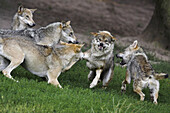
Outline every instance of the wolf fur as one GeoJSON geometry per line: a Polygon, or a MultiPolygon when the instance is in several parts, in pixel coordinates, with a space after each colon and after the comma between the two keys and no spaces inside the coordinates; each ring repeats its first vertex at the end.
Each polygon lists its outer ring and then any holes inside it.
{"type": "Polygon", "coordinates": [[[152,67],[148,60],[148,59],[142,48],[138,46],[138,44],[137,40],[133,42],[133,44],[126,48],[124,52],[122,53],[117,54],[117,57],[122,59],[121,65],[127,64],[127,68],[125,80],[122,83],[121,91],[124,92],[126,91],[126,84],[130,84],[131,80],[133,80],[133,88],[134,92],[135,92],[140,95],[140,100],[143,101],[145,97],[145,95],[142,91],[142,89],[148,87],[150,90],[150,95],[153,102],[153,103],[157,104],[157,101],[159,89],[159,79],[163,79],[168,77],[168,74],[162,73],[155,73],[155,72],[152,67]]]}
{"type": "MultiPolygon", "coordinates": [[[[68,42],[77,43],[76,38],[74,34],[74,32],[70,24],[70,21],[66,21],[68,22],[57,22],[47,25],[49,26],[38,28],[40,29],[30,29],[14,31],[15,30],[0,30],[0,37],[6,38],[7,37],[24,37],[32,40],[38,45],[51,47],[56,44],[60,42],[58,41],[68,42]]],[[[0,57],[0,71],[2,71],[8,64],[9,66],[9,61],[5,58],[1,56],[0,57]]]]}
{"type": "Polygon", "coordinates": [[[62,88],[62,87],[58,81],[58,78],[61,73],[71,68],[79,59],[79,57],[81,53],[82,44],[75,44],[69,43],[71,44],[65,43],[63,41],[62,45],[54,45],[51,47],[46,46],[46,47],[43,46],[37,45],[33,39],[25,37],[21,37],[17,36],[19,37],[12,37],[0,38],[0,55],[10,61],[10,63],[6,68],[2,70],[2,72],[5,76],[14,80],[12,76],[11,77],[11,73],[17,66],[21,65],[29,71],[34,74],[40,77],[44,77],[48,78],[48,83],[50,83],[56,86],[57,87],[62,88]]]}
{"type": "Polygon", "coordinates": [[[11,28],[12,26],[12,30],[21,30],[35,26],[35,23],[33,19],[33,14],[36,10],[37,9],[32,9],[24,8],[23,6],[19,6],[18,9],[17,13],[14,15],[12,24],[11,28]]]}
{"type": "Polygon", "coordinates": [[[115,38],[109,33],[111,32],[105,31],[100,31],[97,33],[92,33],[94,37],[91,44],[91,49],[85,52],[83,58],[88,61],[87,62],[86,64],[90,71],[88,75],[88,78],[91,82],[92,79],[92,83],[90,84],[90,88],[92,88],[96,86],[100,78],[101,81],[102,79],[103,85],[103,87],[107,87],[110,80],[112,79],[114,67],[114,53],[113,55],[114,44],[115,38]]]}
{"type": "Polygon", "coordinates": [[[70,21],[66,21],[68,22],[57,22],[50,24],[45,27],[42,27],[38,29],[33,29],[19,30],[17,31],[13,30],[9,30],[1,29],[0,32],[0,37],[6,37],[10,36],[8,37],[20,36],[24,36],[29,38],[33,38],[38,45],[48,46],[52,46],[54,44],[58,43],[60,40],[64,42],[69,42],[76,43],[76,38],[74,34],[74,32],[70,24],[70,21]]]}

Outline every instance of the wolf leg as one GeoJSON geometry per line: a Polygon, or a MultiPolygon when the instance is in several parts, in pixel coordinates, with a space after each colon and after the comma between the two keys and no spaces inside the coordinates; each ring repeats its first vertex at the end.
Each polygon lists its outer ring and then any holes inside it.
{"type": "Polygon", "coordinates": [[[91,69],[88,75],[88,80],[91,81],[93,80],[95,76],[95,72],[92,70],[91,69]]]}
{"type": "Polygon", "coordinates": [[[135,80],[133,84],[133,91],[140,95],[140,100],[143,101],[144,101],[145,95],[142,91],[142,87],[138,86],[141,84],[139,83],[140,81],[135,80]]]}
{"type": "Polygon", "coordinates": [[[124,81],[122,82],[121,91],[123,94],[126,90],[126,84],[130,84],[131,80],[131,77],[128,70],[126,72],[126,76],[124,81]]]}
{"type": "Polygon", "coordinates": [[[9,64],[10,62],[6,59],[4,57],[0,56],[0,71],[4,70],[9,64]]]}
{"type": "Polygon", "coordinates": [[[96,86],[100,78],[101,72],[102,74],[102,69],[97,69],[96,71],[96,75],[91,84],[90,83],[90,88],[92,88],[96,86]]]}
{"type": "Polygon", "coordinates": [[[62,88],[62,87],[59,82],[58,79],[58,78],[61,73],[61,68],[56,68],[58,69],[52,69],[48,70],[47,75],[48,79],[48,83],[50,83],[57,87],[62,88]]]}
{"type": "Polygon", "coordinates": [[[150,83],[149,86],[151,99],[155,105],[156,104],[157,104],[158,95],[159,89],[159,81],[155,80],[154,83],[150,83]]]}
{"type": "Polygon", "coordinates": [[[114,67],[111,67],[104,76],[103,81],[103,88],[107,88],[108,84],[112,79],[113,75],[113,71],[114,67]]]}
{"type": "Polygon", "coordinates": [[[11,47],[10,47],[10,46],[6,48],[6,51],[4,48],[4,51],[3,55],[9,57],[7,58],[11,61],[9,65],[2,71],[5,76],[14,80],[10,73],[12,72],[12,70],[19,66],[24,60],[25,56],[25,54],[23,53],[21,48],[16,44],[15,47],[16,48],[10,48],[12,47],[13,47],[13,45],[11,44],[12,45],[11,47]]]}

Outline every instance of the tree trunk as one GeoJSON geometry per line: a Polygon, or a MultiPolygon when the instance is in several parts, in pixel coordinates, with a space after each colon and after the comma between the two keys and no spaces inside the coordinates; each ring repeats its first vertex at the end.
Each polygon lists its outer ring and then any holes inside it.
{"type": "Polygon", "coordinates": [[[142,38],[147,41],[154,43],[156,47],[157,46],[162,47],[168,50],[170,50],[170,0],[155,0],[155,8],[154,13],[150,22],[146,28],[141,35],[141,39],[142,38]]]}

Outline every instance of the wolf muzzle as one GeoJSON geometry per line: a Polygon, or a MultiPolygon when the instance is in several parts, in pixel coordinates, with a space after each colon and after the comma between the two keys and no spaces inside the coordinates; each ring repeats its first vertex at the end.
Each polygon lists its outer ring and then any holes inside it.
{"type": "Polygon", "coordinates": [[[122,61],[121,60],[120,65],[122,65],[122,66],[126,64],[126,63],[123,59],[123,57],[121,57],[117,54],[116,53],[116,57],[121,59],[122,61]]]}
{"type": "Polygon", "coordinates": [[[77,41],[71,42],[73,41],[68,41],[68,43],[79,44],[79,42],[77,41]]]}
{"type": "Polygon", "coordinates": [[[27,24],[27,26],[32,27],[34,27],[36,24],[35,23],[31,25],[29,24],[27,24]]]}

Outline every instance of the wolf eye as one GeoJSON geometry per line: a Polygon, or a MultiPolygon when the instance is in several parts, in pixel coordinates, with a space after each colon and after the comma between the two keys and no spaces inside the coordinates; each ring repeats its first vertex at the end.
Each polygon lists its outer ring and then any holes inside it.
{"type": "Polygon", "coordinates": [[[108,40],[105,40],[105,42],[108,42],[108,40]]]}
{"type": "Polygon", "coordinates": [[[26,18],[29,18],[28,14],[27,16],[26,14],[26,18]]]}
{"type": "Polygon", "coordinates": [[[69,36],[72,36],[73,34],[73,32],[70,32],[69,36]]]}

